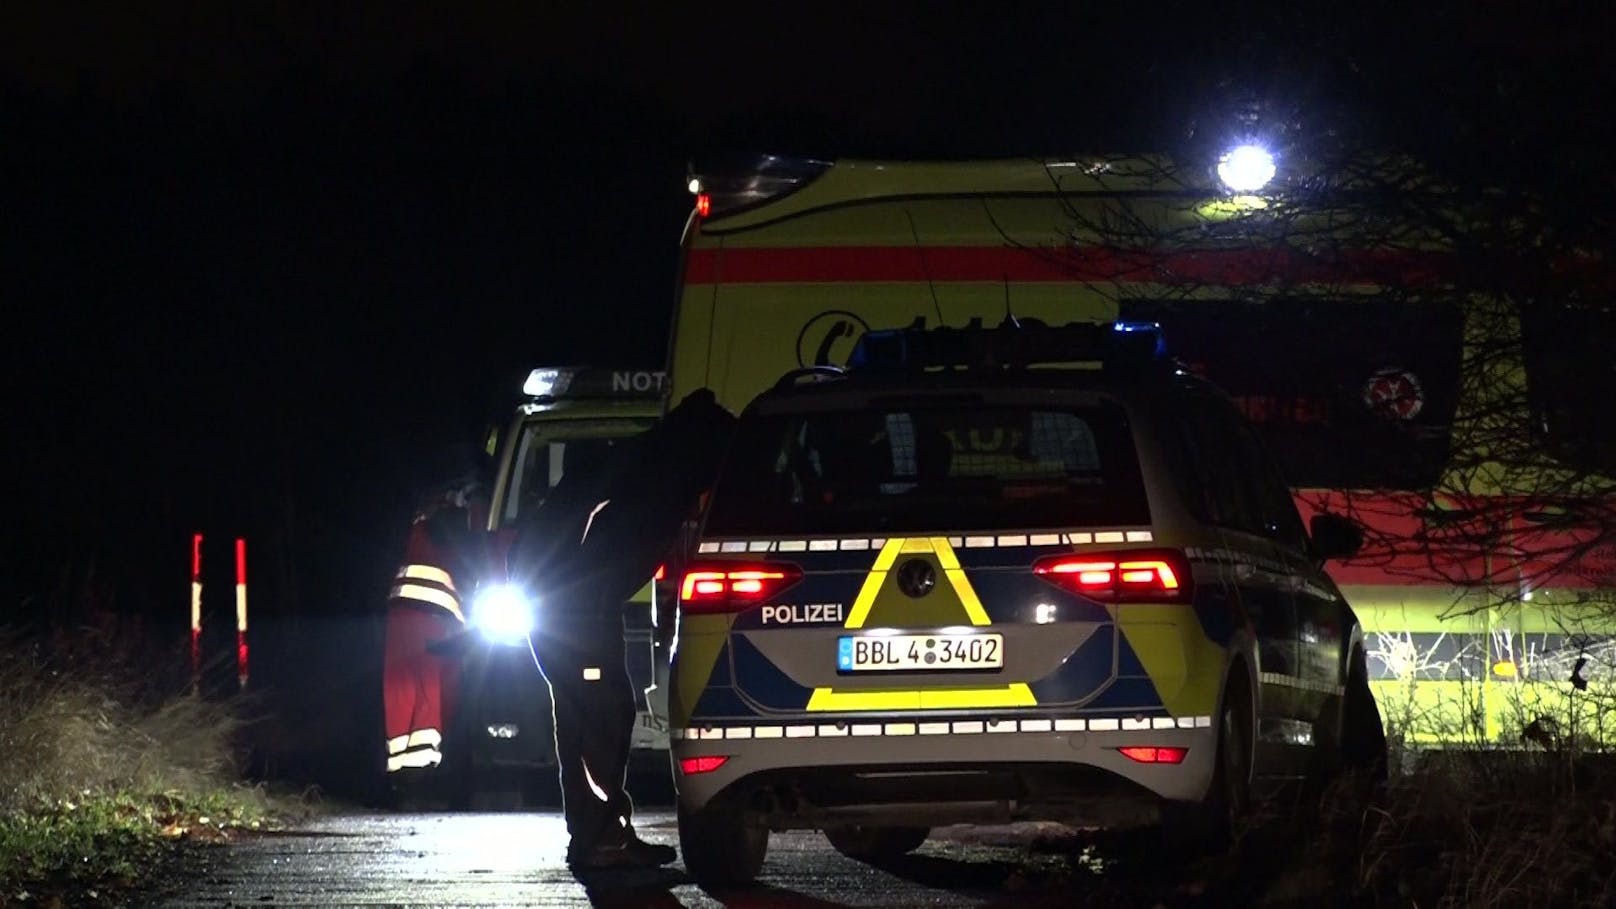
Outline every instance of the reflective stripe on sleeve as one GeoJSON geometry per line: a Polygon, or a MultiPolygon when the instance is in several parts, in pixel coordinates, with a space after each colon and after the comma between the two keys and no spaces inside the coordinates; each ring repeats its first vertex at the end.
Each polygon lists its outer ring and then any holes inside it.
{"type": "Polygon", "coordinates": [[[435,566],[423,564],[407,564],[400,569],[396,577],[400,579],[413,579],[430,581],[453,591],[455,587],[451,575],[446,571],[435,566]]]}
{"type": "Polygon", "coordinates": [[[391,595],[394,598],[418,600],[447,610],[463,623],[465,620],[458,599],[453,593],[438,588],[408,583],[399,583],[393,589],[391,595]]]}

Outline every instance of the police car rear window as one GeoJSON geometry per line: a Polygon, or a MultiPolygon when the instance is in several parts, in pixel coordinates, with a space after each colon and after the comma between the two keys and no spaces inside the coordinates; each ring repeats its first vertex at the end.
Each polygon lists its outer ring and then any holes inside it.
{"type": "Polygon", "coordinates": [[[1056,528],[1149,523],[1148,507],[1126,417],[1119,407],[1054,408],[918,405],[868,410],[775,415],[744,421],[716,488],[706,526],[708,534],[819,534],[1056,528]]]}

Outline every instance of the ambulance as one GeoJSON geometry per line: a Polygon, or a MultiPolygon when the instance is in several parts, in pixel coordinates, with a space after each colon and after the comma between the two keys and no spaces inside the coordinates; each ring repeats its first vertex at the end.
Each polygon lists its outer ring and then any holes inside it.
{"type": "MultiPolygon", "coordinates": [[[[1331,564],[1330,573],[1362,620],[1372,685],[1392,733],[1411,744],[1521,745],[1523,733],[1545,717],[1563,733],[1594,731],[1598,718],[1588,693],[1610,684],[1616,625],[1608,616],[1616,579],[1616,521],[1598,519],[1616,500],[1616,457],[1608,418],[1567,377],[1564,364],[1609,362],[1587,336],[1551,329],[1540,316],[1459,292],[1443,276],[1452,252],[1437,232],[1415,226],[1367,232],[1355,211],[1279,203],[1317,187],[1318,175],[1291,171],[1259,145],[1247,143],[1205,162],[1116,157],[928,162],[828,160],[766,156],[739,166],[696,168],[670,345],[670,397],[708,386],[737,414],[790,370],[841,366],[867,332],[911,327],[1140,321],[1160,323],[1177,358],[1227,392],[1273,450],[1303,518],[1326,512],[1349,515],[1370,540],[1359,557],[1331,564]],[[1496,438],[1524,439],[1530,455],[1505,465],[1478,441],[1478,427],[1496,438]],[[1591,428],[1604,434],[1591,443],[1564,441],[1591,428]]],[[[1303,638],[1319,634],[1298,617],[1303,638]]]]}
{"type": "MultiPolygon", "coordinates": [[[[652,370],[548,367],[531,370],[521,389],[524,398],[508,425],[490,432],[487,444],[497,463],[487,517],[489,566],[470,597],[460,682],[459,732],[470,745],[469,788],[474,806],[511,807],[529,800],[536,790],[543,790],[555,763],[551,705],[528,637],[544,634],[543,611],[521,587],[503,582],[504,554],[522,518],[540,505],[572,465],[604,457],[617,441],[647,429],[662,415],[667,374],[652,370]]],[[[652,585],[648,584],[624,605],[629,672],[636,692],[637,721],[631,738],[635,761],[663,762],[668,744],[663,693],[657,684],[656,652],[652,585]]]]}

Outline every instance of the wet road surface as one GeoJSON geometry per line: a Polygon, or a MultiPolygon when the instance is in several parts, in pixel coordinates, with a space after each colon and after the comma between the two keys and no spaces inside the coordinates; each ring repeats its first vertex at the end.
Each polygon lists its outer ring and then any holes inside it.
{"type": "MultiPolygon", "coordinates": [[[[1074,895],[1063,887],[1034,884],[1037,859],[1013,831],[997,839],[943,830],[916,853],[881,869],[842,857],[816,832],[774,833],[768,860],[756,886],[708,893],[686,878],[680,864],[657,872],[622,872],[583,884],[563,866],[567,834],[557,811],[513,814],[354,814],[323,818],[300,830],[196,847],[185,882],[163,907],[493,906],[600,907],[959,907],[1070,905],[1074,895]]],[[[677,845],[671,812],[642,813],[636,823],[644,839],[677,845]]]]}

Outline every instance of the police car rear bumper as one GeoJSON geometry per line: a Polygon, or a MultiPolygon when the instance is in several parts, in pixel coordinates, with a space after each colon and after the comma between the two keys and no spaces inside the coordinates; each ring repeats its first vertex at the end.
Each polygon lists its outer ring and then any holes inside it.
{"type": "Polygon", "coordinates": [[[1020,819],[1122,824],[1142,806],[1152,808],[1162,799],[1193,801],[1205,796],[1215,768],[1216,734],[1208,716],[1096,721],[1033,719],[990,721],[959,719],[821,721],[813,724],[675,729],[672,745],[680,803],[688,810],[700,809],[717,800],[762,809],[776,828],[822,826],[827,823],[944,823],[1020,819]],[[1118,749],[1132,745],[1188,748],[1181,763],[1139,763],[1118,749]],[[726,759],[715,771],[687,774],[679,770],[681,758],[723,755],[726,759]]]}

